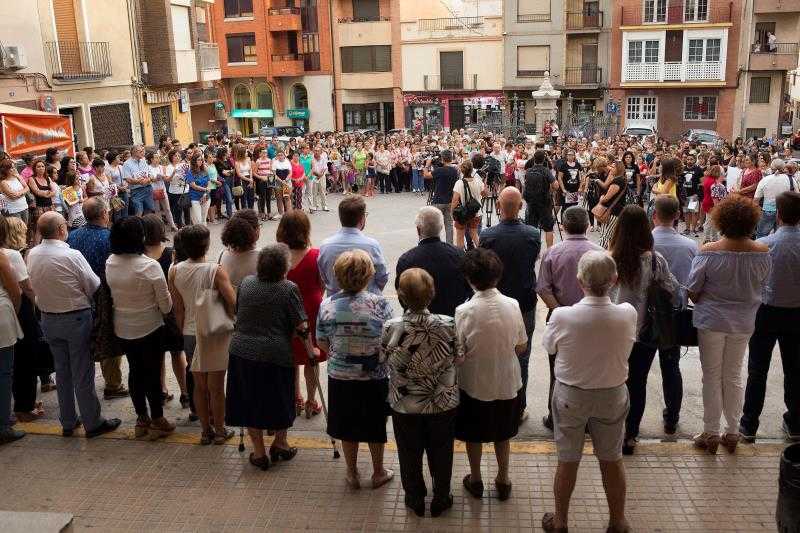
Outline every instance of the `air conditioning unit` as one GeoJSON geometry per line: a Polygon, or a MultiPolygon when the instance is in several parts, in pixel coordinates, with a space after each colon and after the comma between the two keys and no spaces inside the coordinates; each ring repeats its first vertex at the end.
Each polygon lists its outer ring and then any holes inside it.
{"type": "Polygon", "coordinates": [[[27,67],[27,61],[25,55],[24,48],[21,46],[3,46],[0,50],[0,67],[7,70],[19,70],[27,67]]]}

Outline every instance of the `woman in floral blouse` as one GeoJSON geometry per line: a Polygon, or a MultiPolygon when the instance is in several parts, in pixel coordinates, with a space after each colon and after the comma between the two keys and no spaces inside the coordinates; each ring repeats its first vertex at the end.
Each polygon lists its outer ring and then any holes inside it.
{"type": "Polygon", "coordinates": [[[406,504],[419,516],[424,516],[426,490],[422,469],[423,451],[427,451],[429,467],[433,481],[433,499],[431,503],[431,515],[435,517],[453,505],[453,499],[450,493],[456,413],[459,399],[455,365],[461,352],[457,348],[454,319],[448,316],[431,314],[427,309],[434,296],[434,283],[432,277],[423,269],[413,268],[403,272],[399,279],[398,296],[406,310],[403,316],[387,321],[383,327],[382,350],[388,361],[390,372],[389,401],[391,408],[406,504]]]}

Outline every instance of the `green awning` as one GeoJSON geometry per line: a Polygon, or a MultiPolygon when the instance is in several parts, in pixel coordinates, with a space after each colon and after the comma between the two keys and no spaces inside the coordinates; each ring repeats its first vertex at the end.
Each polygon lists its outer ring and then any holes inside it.
{"type": "Polygon", "coordinates": [[[273,118],[274,114],[272,109],[232,109],[231,113],[231,117],[236,118],[273,118]]]}
{"type": "Polygon", "coordinates": [[[308,108],[289,108],[286,113],[287,117],[293,119],[308,119],[310,115],[310,112],[308,108]]]}

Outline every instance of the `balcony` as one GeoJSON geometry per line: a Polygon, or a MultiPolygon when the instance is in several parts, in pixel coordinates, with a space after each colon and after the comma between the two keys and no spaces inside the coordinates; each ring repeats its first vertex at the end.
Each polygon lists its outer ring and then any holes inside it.
{"type": "Polygon", "coordinates": [[[379,16],[377,17],[364,18],[360,18],[346,17],[337,19],[337,23],[341,24],[366,23],[367,22],[389,22],[391,17],[383,16],[379,16]]]}
{"type": "Polygon", "coordinates": [[[761,70],[767,71],[771,70],[784,71],[794,70],[798,65],[798,42],[792,43],[775,43],[775,50],[769,50],[768,45],[760,43],[754,44],[750,55],[750,70],[758,71],[761,70]]]}
{"type": "Polygon", "coordinates": [[[304,61],[302,55],[298,54],[274,54],[271,56],[272,66],[272,72],[275,77],[286,77],[303,75],[304,71],[304,61]]]}
{"type": "Polygon", "coordinates": [[[632,63],[623,65],[623,82],[644,82],[648,81],[659,82],[725,81],[725,64],[720,61],[705,61],[688,63],[678,62],[650,63],[632,63]]]}
{"type": "Polygon", "coordinates": [[[517,23],[528,23],[547,22],[551,21],[551,13],[535,14],[521,14],[517,13],[517,23]]]}
{"type": "Polygon", "coordinates": [[[218,45],[216,43],[198,42],[199,60],[199,68],[201,81],[212,81],[221,79],[220,61],[218,45]]]}
{"type": "Polygon", "coordinates": [[[45,43],[45,53],[52,78],[61,81],[75,82],[99,80],[112,75],[111,61],[109,55],[109,42],[101,42],[55,41],[45,43]]]}
{"type": "Polygon", "coordinates": [[[300,7],[294,7],[289,6],[285,7],[272,7],[268,9],[268,24],[270,32],[298,31],[302,30],[301,11],[300,7]]]}
{"type": "Polygon", "coordinates": [[[754,0],[753,9],[755,14],[769,14],[771,15],[777,13],[795,13],[800,12],[800,0],[754,0]]]}
{"type": "Polygon", "coordinates": [[[473,91],[477,89],[478,74],[467,74],[461,79],[450,77],[443,78],[439,75],[424,75],[423,79],[424,91],[473,91]]]}
{"type": "Polygon", "coordinates": [[[621,26],[627,26],[669,24],[677,25],[711,23],[732,23],[732,3],[712,2],[710,6],[694,11],[684,8],[682,1],[669,4],[666,9],[646,10],[642,7],[621,7],[621,26]]]}
{"type": "Polygon", "coordinates": [[[589,14],[582,12],[566,12],[566,29],[569,31],[599,31],[603,26],[603,13],[601,10],[600,12],[589,14]]]}
{"type": "Polygon", "coordinates": [[[418,19],[418,30],[428,32],[446,32],[451,33],[454,31],[465,30],[469,31],[473,29],[482,27],[484,23],[483,17],[453,17],[449,18],[418,19]]]}
{"type": "Polygon", "coordinates": [[[597,66],[583,66],[579,67],[566,67],[564,83],[566,87],[581,86],[595,86],[601,84],[602,80],[602,68],[597,66]]]}

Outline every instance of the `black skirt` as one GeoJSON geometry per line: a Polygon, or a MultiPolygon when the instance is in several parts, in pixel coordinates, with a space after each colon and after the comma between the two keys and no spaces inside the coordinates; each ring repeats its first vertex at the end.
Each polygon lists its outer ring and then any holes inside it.
{"type": "Polygon", "coordinates": [[[230,354],[227,378],[225,420],[227,425],[267,430],[283,430],[292,426],[296,415],[294,401],[296,367],[285,367],[266,362],[250,360],[230,354]]]}
{"type": "Polygon", "coordinates": [[[374,380],[340,380],[328,378],[328,394],[329,408],[327,428],[327,433],[335,439],[352,442],[387,443],[386,427],[389,408],[387,401],[388,393],[388,379],[374,380]]]}
{"type": "Polygon", "coordinates": [[[468,442],[480,442],[484,443],[505,441],[517,435],[521,411],[521,400],[522,388],[514,399],[506,400],[483,401],[472,398],[464,390],[460,390],[460,401],[457,412],[456,423],[456,438],[461,441],[468,442]]]}

